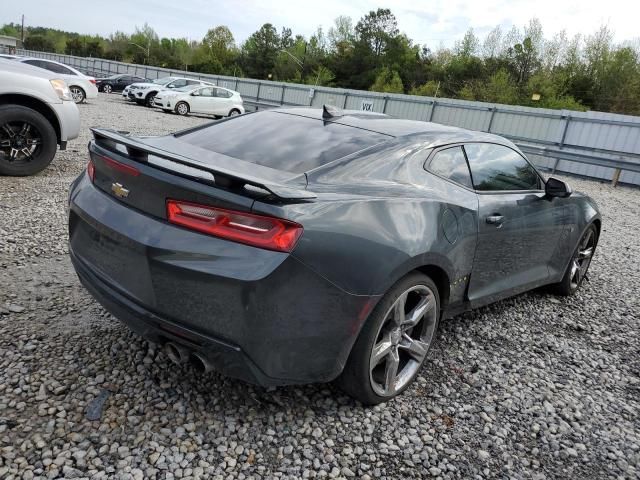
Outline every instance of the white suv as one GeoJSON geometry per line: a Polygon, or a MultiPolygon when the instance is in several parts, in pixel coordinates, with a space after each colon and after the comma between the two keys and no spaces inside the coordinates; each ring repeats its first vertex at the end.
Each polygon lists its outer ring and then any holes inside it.
{"type": "MultiPolygon", "coordinates": [[[[155,80],[149,83],[135,83],[131,85],[125,90],[128,99],[135,100],[138,104],[153,107],[155,95],[160,91],[171,90],[188,86],[212,86],[213,84],[193,79],[178,77],[164,77],[155,80]]],[[[126,94],[123,91],[123,96],[126,94]]]]}
{"type": "Polygon", "coordinates": [[[68,141],[79,136],[80,122],[79,111],[72,98],[71,92],[64,80],[50,72],[14,61],[0,59],[0,175],[24,176],[36,173],[47,167],[55,155],[58,144],[63,151],[68,141]]]}

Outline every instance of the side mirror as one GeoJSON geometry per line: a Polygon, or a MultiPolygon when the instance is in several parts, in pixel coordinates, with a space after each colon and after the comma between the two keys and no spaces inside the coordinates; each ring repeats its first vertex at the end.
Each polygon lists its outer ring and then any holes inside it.
{"type": "Polygon", "coordinates": [[[198,96],[200,95],[199,92],[193,92],[189,95],[194,96],[198,96]]]}
{"type": "Polygon", "coordinates": [[[172,89],[176,87],[173,85],[168,85],[168,88],[172,89]]]}
{"type": "Polygon", "coordinates": [[[552,198],[556,197],[561,198],[565,198],[569,197],[572,193],[570,186],[566,183],[562,181],[552,177],[547,180],[545,187],[545,193],[547,197],[552,198]]]}

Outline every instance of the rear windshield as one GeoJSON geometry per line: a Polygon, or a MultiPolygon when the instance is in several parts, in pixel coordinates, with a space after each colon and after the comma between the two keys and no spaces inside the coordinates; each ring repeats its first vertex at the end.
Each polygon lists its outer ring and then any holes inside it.
{"type": "Polygon", "coordinates": [[[392,138],[386,135],[352,127],[301,116],[275,112],[264,111],[252,114],[240,116],[228,121],[215,123],[207,127],[176,136],[180,140],[205,149],[271,168],[296,173],[303,173],[355,152],[392,138]]]}

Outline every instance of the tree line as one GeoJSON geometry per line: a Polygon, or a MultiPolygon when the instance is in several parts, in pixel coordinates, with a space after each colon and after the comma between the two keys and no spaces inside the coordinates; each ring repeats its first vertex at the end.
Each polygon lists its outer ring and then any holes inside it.
{"type": "MultiPolygon", "coordinates": [[[[339,16],[327,31],[320,27],[308,38],[284,27],[279,30],[268,22],[239,44],[228,27],[222,25],[211,28],[199,42],[182,38],[162,38],[147,24],[131,33],[115,32],[107,38],[97,35],[85,35],[42,27],[30,27],[23,43],[26,49],[104,58],[189,71],[385,92],[444,97],[538,107],[640,114],[640,39],[615,44],[612,30],[605,26],[592,34],[569,37],[564,31],[545,38],[540,20],[533,19],[523,28],[514,27],[506,31],[498,26],[481,39],[471,29],[451,47],[419,45],[399,30],[396,17],[389,9],[379,9],[366,14],[356,22],[346,16],[339,16]]],[[[0,28],[0,34],[19,36],[19,25],[11,23],[0,28]]]]}

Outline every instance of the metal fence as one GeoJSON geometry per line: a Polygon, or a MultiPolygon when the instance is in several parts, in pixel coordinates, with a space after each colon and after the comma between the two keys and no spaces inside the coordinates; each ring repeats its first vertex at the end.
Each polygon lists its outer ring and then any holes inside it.
{"type": "Polygon", "coordinates": [[[170,75],[195,78],[238,91],[246,101],[259,109],[283,105],[300,105],[319,106],[332,104],[342,108],[386,113],[401,118],[428,121],[498,134],[510,139],[529,155],[536,165],[551,170],[640,186],[640,117],[599,112],[582,112],[536,108],[428,97],[313,86],[197,73],[100,59],[21,50],[17,53],[59,61],[92,75],[130,74],[153,79],[170,75]]]}

